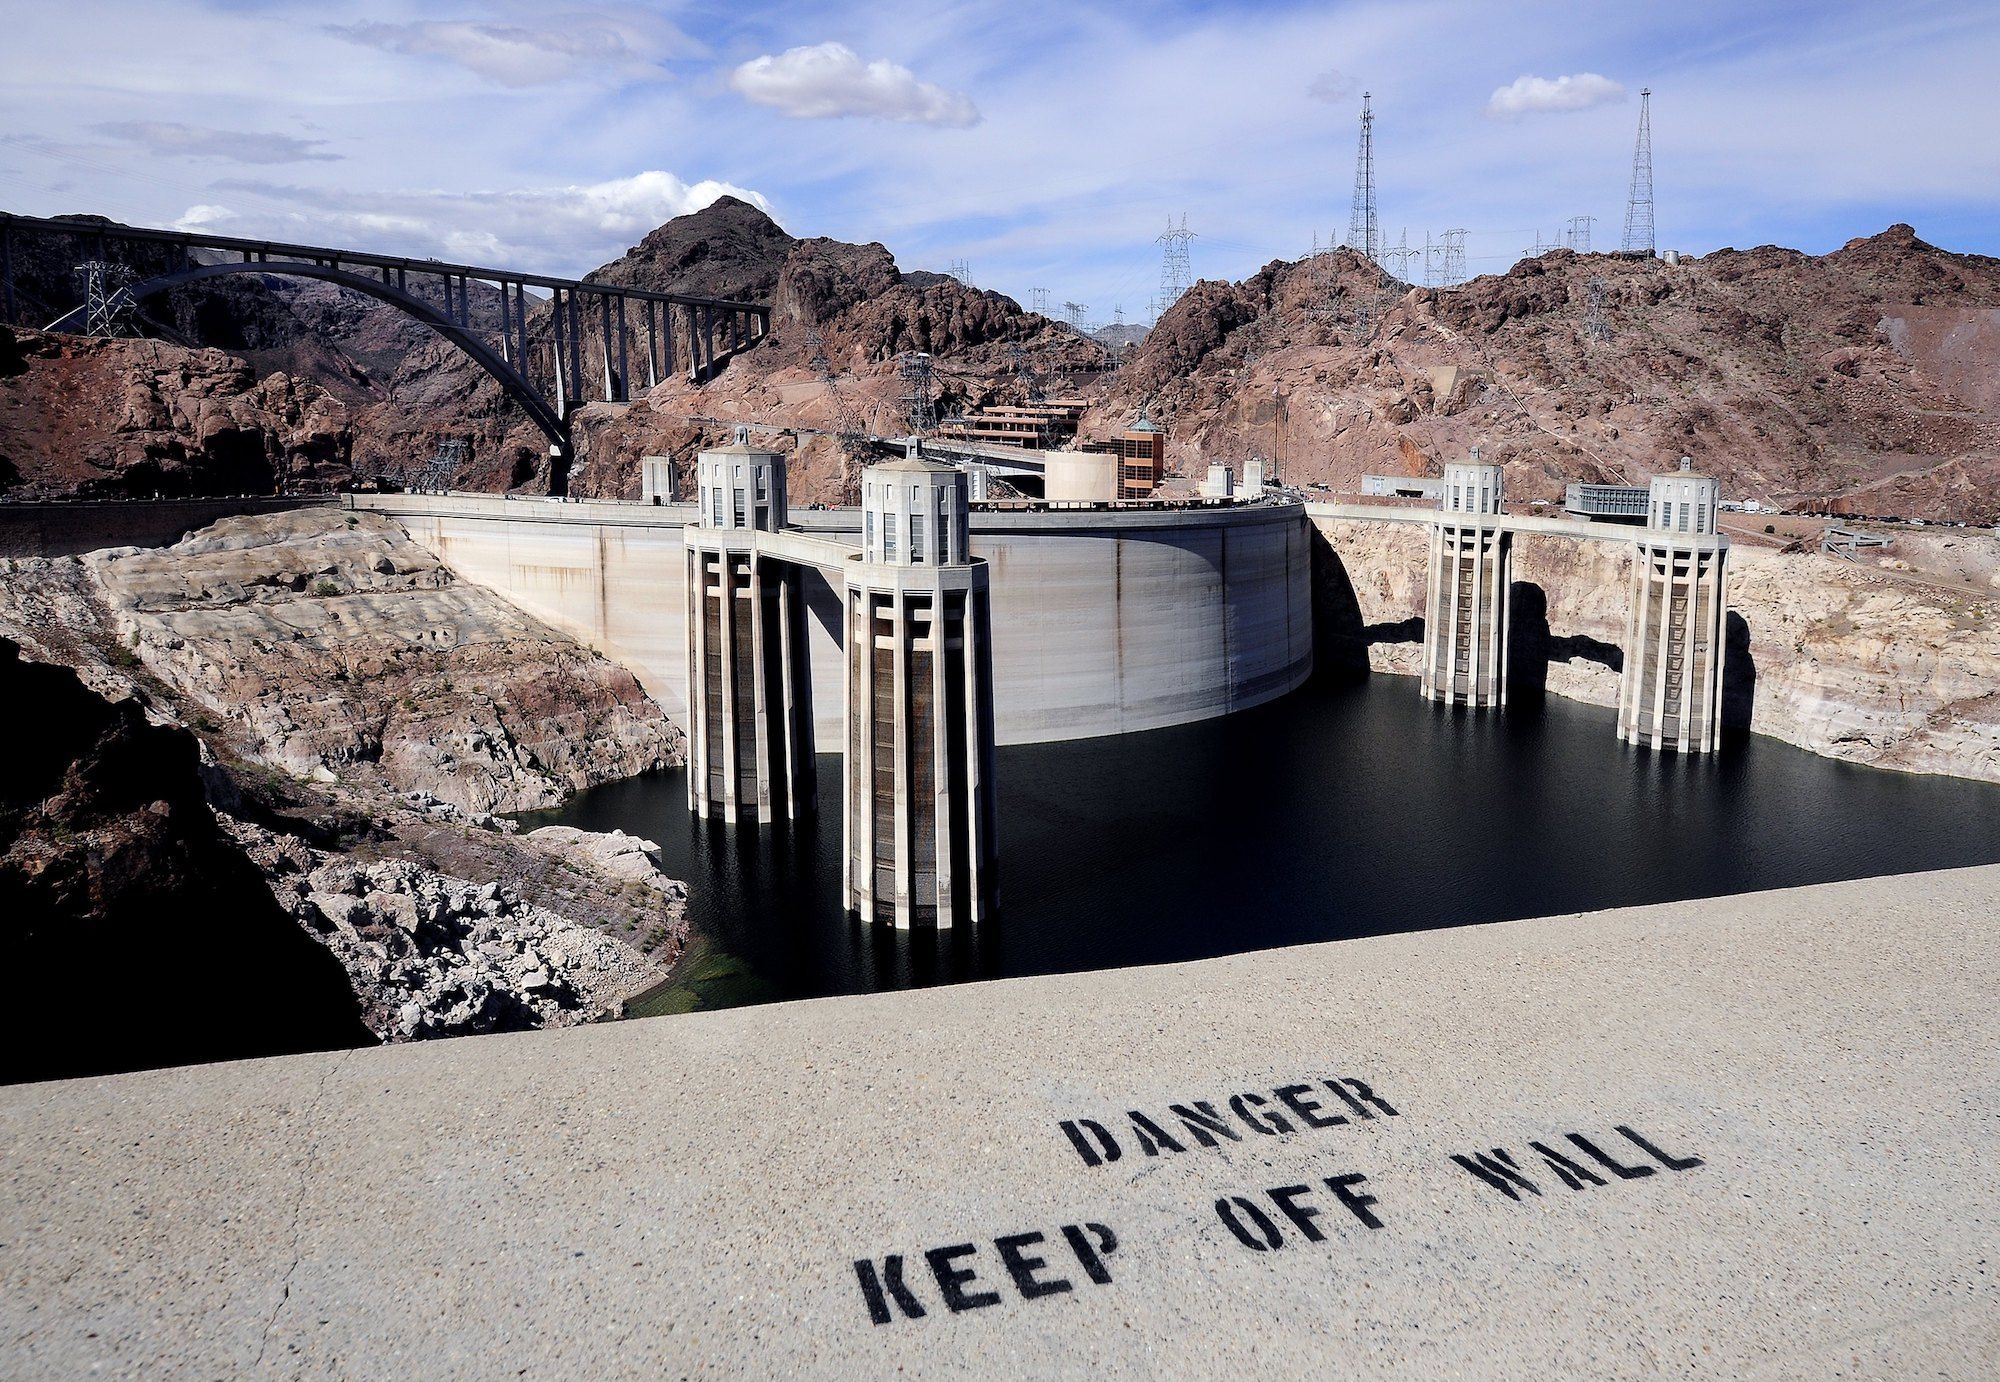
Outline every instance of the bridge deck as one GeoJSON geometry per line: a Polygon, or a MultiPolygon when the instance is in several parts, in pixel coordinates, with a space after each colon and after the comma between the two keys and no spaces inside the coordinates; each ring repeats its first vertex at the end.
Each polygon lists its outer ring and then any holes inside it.
{"type": "Polygon", "coordinates": [[[1051,1374],[1210,1375],[1987,1374],[2000,1347],[2000,1295],[1992,1265],[2000,1157],[2000,955],[1990,943],[2000,866],[1256,954],[1194,965],[1016,981],[0,1090],[0,1331],[10,1377],[175,1373],[657,1375],[1051,1374]],[[1120,1157],[1091,1167],[1063,1129],[1065,1119],[1096,1149],[1098,1123],[1120,1157]],[[1185,1150],[1146,1156],[1132,1109],[1185,1150]],[[1226,1133],[1195,1134],[1201,1100],[1226,1133]],[[1535,1191],[1508,1185],[1501,1147],[1535,1191]]]}

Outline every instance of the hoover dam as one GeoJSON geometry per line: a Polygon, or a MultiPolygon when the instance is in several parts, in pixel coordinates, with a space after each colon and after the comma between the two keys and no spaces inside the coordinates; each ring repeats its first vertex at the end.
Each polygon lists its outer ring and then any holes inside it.
{"type": "MultiPolygon", "coordinates": [[[[987,563],[992,581],[996,738],[1003,745],[1137,732],[1216,716],[1271,700],[1297,687],[1312,669],[1310,531],[1301,506],[1274,504],[1221,509],[1148,512],[972,512],[972,554],[987,563]]],[[[684,528],[700,518],[693,505],[589,501],[561,503],[493,496],[354,495],[347,502],[391,516],[453,568],[630,667],[677,721],[687,711],[684,528]]],[[[825,574],[812,567],[805,574],[815,744],[836,753],[843,742],[840,602],[825,574]]],[[[859,510],[791,510],[796,532],[859,546],[859,510]]]]}

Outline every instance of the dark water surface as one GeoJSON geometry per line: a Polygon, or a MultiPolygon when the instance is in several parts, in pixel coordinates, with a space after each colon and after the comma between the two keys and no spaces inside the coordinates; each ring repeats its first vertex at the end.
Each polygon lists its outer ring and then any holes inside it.
{"type": "Polygon", "coordinates": [[[896,934],[851,921],[840,908],[839,758],[821,758],[818,778],[831,808],[794,827],[727,826],[690,819],[680,772],[607,785],[523,822],[625,830],[659,842],[666,872],[689,882],[696,946],[669,990],[634,1008],[650,1011],[1199,958],[1270,947],[2000,861],[2000,787],[1847,766],[1768,739],[1740,735],[1711,759],[1647,753],[1617,743],[1612,711],[1556,700],[1495,714],[1442,710],[1420,700],[1414,680],[1379,676],[1351,684],[1317,681],[1276,703],[1220,720],[1137,735],[999,750],[1000,892],[997,918],[973,932],[896,934]]]}

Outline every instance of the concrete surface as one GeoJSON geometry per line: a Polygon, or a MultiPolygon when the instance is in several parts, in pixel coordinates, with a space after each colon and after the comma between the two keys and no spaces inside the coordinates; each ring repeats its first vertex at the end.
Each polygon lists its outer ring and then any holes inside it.
{"type": "MultiPolygon", "coordinates": [[[[989,562],[993,619],[996,740],[1002,746],[1132,732],[1211,718],[1272,700],[1302,683],[1312,666],[1309,535],[1298,506],[1260,506],[1200,511],[1034,513],[984,512],[971,515],[971,555],[989,562]]],[[[683,525],[696,517],[692,505],[656,506],[610,501],[567,503],[467,495],[355,495],[352,503],[391,515],[456,571],[627,666],[671,717],[686,723],[683,525]]],[[[839,594],[817,566],[804,574],[815,735],[820,752],[838,752],[844,743],[839,594]]],[[[859,510],[794,511],[792,519],[806,534],[859,541],[859,510]]]]}
{"type": "Polygon", "coordinates": [[[1040,1375],[1991,1376],[2000,1364],[2000,1044],[1997,867],[1269,952],[1184,966],[1037,979],[0,1090],[0,1374],[353,1376],[1040,1375]],[[1541,1193],[1511,1199],[1451,1158],[1504,1147],[1541,1193]],[[1247,1091],[1260,1121],[1285,1100],[1329,1127],[1251,1132],[1226,1103],[1247,1091]],[[1241,1140],[1204,1148],[1168,1106],[1206,1099],[1241,1140]],[[1088,1166],[1060,1125],[1095,1119],[1122,1145],[1119,1160],[1088,1166]],[[1140,1110],[1186,1150],[1146,1157],[1126,1111],[1140,1110]],[[1592,1176],[1569,1189],[1529,1142],[1537,1139],[1592,1176]],[[1247,1247],[1216,1212],[1218,1199],[1259,1245],[1261,1212],[1282,1245],[1247,1247]],[[890,1253],[924,1317],[908,1318],[888,1289],[890,1253]],[[857,1260],[869,1262],[890,1320],[873,1324],[857,1260]],[[1274,1188],[1322,1238],[1315,1242],[1274,1204],[1274,1188]],[[939,1273],[971,1308],[949,1310],[939,1273]]]}

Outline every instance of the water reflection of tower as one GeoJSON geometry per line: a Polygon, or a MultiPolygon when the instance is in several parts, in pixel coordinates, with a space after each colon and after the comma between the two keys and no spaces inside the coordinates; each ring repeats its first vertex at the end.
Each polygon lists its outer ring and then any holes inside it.
{"type": "Polygon", "coordinates": [[[994,747],[987,568],[970,557],[966,475],[950,465],[915,455],[871,467],[862,475],[863,553],[846,567],[846,719],[843,895],[849,911],[902,928],[983,921],[993,898],[996,825],[993,803],[994,747]]]}

